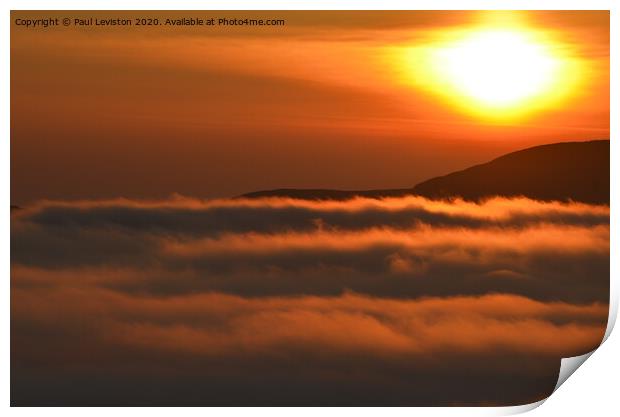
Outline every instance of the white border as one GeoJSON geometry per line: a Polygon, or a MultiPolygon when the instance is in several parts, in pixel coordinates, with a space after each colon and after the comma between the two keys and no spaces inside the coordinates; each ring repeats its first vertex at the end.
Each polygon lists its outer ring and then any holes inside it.
{"type": "MultiPolygon", "coordinates": [[[[619,176],[618,155],[620,145],[617,141],[620,90],[618,80],[620,70],[618,66],[619,18],[620,8],[614,0],[421,0],[414,1],[396,0],[360,0],[356,1],[328,0],[261,0],[199,1],[185,0],[175,1],[153,0],[148,2],[132,0],[93,0],[86,3],[75,0],[39,1],[9,1],[2,1],[3,17],[0,21],[2,57],[2,104],[0,114],[0,126],[3,134],[0,143],[0,154],[3,159],[0,183],[2,194],[0,225],[2,232],[0,260],[5,271],[2,289],[3,311],[0,323],[3,339],[0,349],[4,364],[0,384],[0,394],[4,408],[10,405],[10,378],[9,371],[10,349],[8,336],[10,332],[10,224],[9,220],[10,192],[10,93],[9,57],[10,53],[10,9],[53,10],[272,10],[320,10],[325,9],[348,10],[380,9],[391,10],[496,10],[500,9],[511,10],[611,10],[611,149],[611,290],[610,319],[606,335],[607,341],[593,354],[593,358],[576,372],[581,375],[572,378],[547,400],[545,406],[537,408],[543,401],[529,406],[498,408],[382,408],[376,411],[393,415],[408,415],[412,412],[426,416],[445,415],[503,415],[521,412],[536,408],[533,414],[541,416],[556,415],[582,416],[586,413],[598,416],[615,415],[618,409],[617,388],[619,361],[615,351],[620,352],[620,343],[617,334],[610,334],[618,309],[618,256],[614,256],[618,234],[617,209],[620,203],[617,180],[619,176]]],[[[250,412],[255,415],[268,417],[287,416],[290,412],[302,417],[319,413],[336,416],[345,410],[335,408],[317,410],[310,408],[209,408],[208,413],[218,416],[235,416],[250,412]]],[[[84,413],[97,416],[107,415],[110,411],[104,408],[59,408],[41,409],[13,408],[7,411],[15,415],[28,415],[39,411],[52,416],[80,415],[84,413]]],[[[346,410],[361,417],[374,415],[375,408],[356,408],[346,410]]],[[[181,408],[173,411],[196,415],[203,414],[206,410],[198,408],[181,408]]],[[[169,414],[168,408],[134,410],[162,416],[169,414]]],[[[114,413],[134,413],[133,409],[116,409],[114,413]]]]}

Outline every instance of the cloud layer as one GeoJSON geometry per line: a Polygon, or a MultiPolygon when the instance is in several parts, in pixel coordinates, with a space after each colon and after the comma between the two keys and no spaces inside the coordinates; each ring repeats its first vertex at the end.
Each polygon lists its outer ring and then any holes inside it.
{"type": "Polygon", "coordinates": [[[282,199],[202,201],[178,197],[164,201],[127,201],[43,202],[12,214],[12,402],[16,404],[371,405],[521,404],[545,397],[554,387],[561,357],[583,354],[599,345],[607,319],[609,275],[609,207],[579,204],[545,203],[524,199],[494,199],[481,203],[431,201],[420,198],[316,202],[282,199]]]}

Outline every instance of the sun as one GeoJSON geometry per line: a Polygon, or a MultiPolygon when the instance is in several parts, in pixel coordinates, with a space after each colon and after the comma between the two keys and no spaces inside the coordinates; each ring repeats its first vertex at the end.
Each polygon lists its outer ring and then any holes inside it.
{"type": "Polygon", "coordinates": [[[401,68],[399,79],[417,89],[428,91],[443,98],[445,102],[465,113],[488,119],[494,119],[500,122],[515,120],[561,103],[564,98],[575,92],[581,69],[579,61],[571,56],[568,48],[545,32],[523,26],[514,25],[503,27],[495,25],[475,27],[442,32],[426,42],[405,48],[400,54],[401,60],[397,66],[401,68]]]}
{"type": "Polygon", "coordinates": [[[504,108],[514,106],[527,99],[545,94],[552,86],[559,69],[559,61],[551,53],[545,45],[529,38],[526,33],[509,30],[488,30],[475,33],[437,50],[434,57],[434,65],[437,71],[437,76],[441,77],[457,91],[482,105],[487,107],[504,108]]]}

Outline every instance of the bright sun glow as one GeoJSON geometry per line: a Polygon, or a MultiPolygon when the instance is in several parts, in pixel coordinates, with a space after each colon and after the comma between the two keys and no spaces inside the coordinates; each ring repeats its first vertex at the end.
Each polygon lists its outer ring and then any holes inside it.
{"type": "Polygon", "coordinates": [[[487,106],[505,107],[514,105],[528,98],[545,93],[550,87],[558,69],[559,63],[544,46],[531,40],[523,33],[504,30],[490,30],[476,33],[438,50],[435,56],[439,76],[446,77],[447,81],[463,94],[487,106]]]}
{"type": "Polygon", "coordinates": [[[508,27],[491,26],[443,32],[427,42],[407,48],[400,56],[404,60],[401,79],[406,83],[443,97],[452,106],[479,117],[501,121],[516,119],[539,110],[552,107],[577,90],[576,86],[580,65],[578,61],[568,55],[568,49],[542,32],[522,26],[512,25],[508,27]]]}

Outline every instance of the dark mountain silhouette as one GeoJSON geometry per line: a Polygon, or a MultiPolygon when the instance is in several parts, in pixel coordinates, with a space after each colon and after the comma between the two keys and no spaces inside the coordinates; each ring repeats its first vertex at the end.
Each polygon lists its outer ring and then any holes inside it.
{"type": "Polygon", "coordinates": [[[494,196],[523,196],[540,200],[576,201],[595,204],[609,204],[610,168],[610,144],[609,139],[585,142],[566,142],[533,147],[507,154],[489,162],[425,181],[411,188],[403,189],[352,191],[321,189],[282,189],[262,191],[245,194],[241,197],[249,198],[268,197],[286,197],[315,200],[341,200],[359,196],[374,198],[414,195],[418,195],[430,198],[448,198],[461,197],[467,200],[477,201],[494,196]]]}
{"type": "Polygon", "coordinates": [[[592,203],[609,203],[610,171],[610,141],[591,141],[553,144],[534,147],[508,154],[486,163],[441,177],[434,178],[416,185],[412,190],[416,194],[432,198],[450,197],[457,195],[466,199],[475,200],[495,195],[510,196],[524,196],[541,200],[571,200],[592,203]]]}

